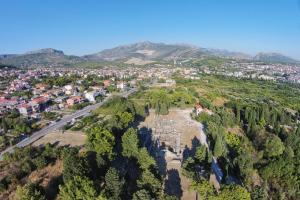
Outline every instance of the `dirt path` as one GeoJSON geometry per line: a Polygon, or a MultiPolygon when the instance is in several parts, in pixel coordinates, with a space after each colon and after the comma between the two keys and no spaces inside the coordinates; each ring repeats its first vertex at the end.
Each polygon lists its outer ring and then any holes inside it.
{"type": "Polygon", "coordinates": [[[183,200],[195,200],[196,198],[196,193],[192,191],[189,191],[190,181],[190,180],[183,175],[182,176],[181,166],[181,162],[178,160],[174,160],[171,155],[170,157],[166,156],[166,164],[167,162],[166,171],[166,176],[164,184],[165,191],[167,194],[174,195],[178,197],[183,200]]]}

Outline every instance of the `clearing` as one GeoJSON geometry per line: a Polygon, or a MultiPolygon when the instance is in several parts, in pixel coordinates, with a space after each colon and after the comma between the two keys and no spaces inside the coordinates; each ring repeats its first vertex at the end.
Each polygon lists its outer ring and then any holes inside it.
{"type": "Polygon", "coordinates": [[[68,130],[63,133],[62,132],[57,130],[58,131],[55,131],[46,135],[40,139],[33,143],[33,146],[37,146],[45,144],[50,143],[52,144],[57,143],[58,146],[82,146],[85,144],[86,136],[83,132],[79,131],[72,131],[68,130]]]}

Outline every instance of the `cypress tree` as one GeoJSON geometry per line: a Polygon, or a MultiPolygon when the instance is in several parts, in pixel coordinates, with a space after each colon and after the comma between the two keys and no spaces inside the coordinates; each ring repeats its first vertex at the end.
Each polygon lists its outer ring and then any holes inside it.
{"type": "Polygon", "coordinates": [[[220,156],[224,155],[225,151],[225,147],[223,142],[223,138],[222,140],[221,136],[217,136],[217,137],[214,147],[214,156],[217,157],[222,157],[220,156]]]}

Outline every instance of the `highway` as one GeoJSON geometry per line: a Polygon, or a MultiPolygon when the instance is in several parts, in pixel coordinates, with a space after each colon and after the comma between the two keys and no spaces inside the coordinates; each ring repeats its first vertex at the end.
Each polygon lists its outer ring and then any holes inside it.
{"type": "MultiPolygon", "coordinates": [[[[12,153],[16,147],[20,147],[18,148],[24,147],[31,144],[39,139],[44,136],[62,127],[73,120],[80,117],[89,115],[91,111],[96,109],[101,106],[106,102],[107,102],[110,97],[106,97],[103,101],[86,107],[73,113],[69,115],[64,116],[60,121],[52,123],[40,130],[35,132],[29,137],[21,141],[15,145],[10,147],[0,153],[0,160],[2,160],[2,158],[3,154],[8,153],[12,153]]],[[[122,93],[119,95],[127,98],[130,94],[131,94],[137,91],[137,90],[138,89],[134,88],[122,93]]]]}

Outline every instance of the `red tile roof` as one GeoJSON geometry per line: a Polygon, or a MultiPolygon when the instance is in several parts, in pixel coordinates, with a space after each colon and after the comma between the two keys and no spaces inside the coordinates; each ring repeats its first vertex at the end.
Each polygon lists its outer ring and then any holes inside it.
{"type": "Polygon", "coordinates": [[[27,104],[23,104],[18,107],[20,108],[31,108],[31,105],[27,104]]]}
{"type": "Polygon", "coordinates": [[[39,104],[44,103],[48,101],[48,99],[42,96],[37,98],[36,98],[31,101],[32,102],[39,104]]]}

